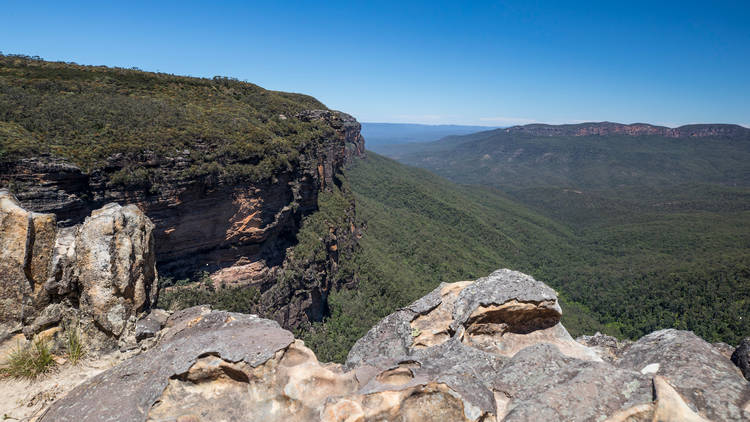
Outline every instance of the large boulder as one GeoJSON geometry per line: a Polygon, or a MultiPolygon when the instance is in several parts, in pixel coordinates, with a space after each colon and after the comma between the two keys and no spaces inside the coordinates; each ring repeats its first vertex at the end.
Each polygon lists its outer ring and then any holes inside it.
{"type": "Polygon", "coordinates": [[[618,367],[664,377],[671,383],[690,408],[705,415],[708,419],[725,421],[730,420],[748,420],[750,413],[748,383],[737,368],[713,346],[691,332],[670,329],[653,332],[641,338],[628,348],[617,363],[618,367]]]}
{"type": "Polygon", "coordinates": [[[467,346],[498,356],[511,357],[523,348],[540,343],[554,343],[564,354],[586,360],[601,360],[594,352],[573,340],[560,322],[562,312],[555,293],[551,288],[527,275],[505,269],[493,272],[490,276],[472,282],[444,283],[427,295],[407,307],[387,316],[354,345],[348,356],[347,367],[352,367],[364,364],[377,364],[448,342],[459,342],[467,346]]]}
{"type": "Polygon", "coordinates": [[[662,330],[624,348],[610,338],[597,338],[590,341],[615,351],[603,354],[572,340],[560,322],[561,311],[554,290],[527,275],[502,269],[474,282],[444,284],[409,306],[386,317],[355,344],[345,365],[319,363],[314,354],[275,322],[257,317],[197,307],[178,312],[165,320],[155,314],[140,321],[143,328],[153,331],[152,348],[83,384],[52,405],[41,421],[201,421],[206,420],[251,421],[531,421],[545,420],[606,422],[741,420],[750,418],[750,388],[730,361],[710,345],[688,332],[662,330]]]}
{"type": "Polygon", "coordinates": [[[325,398],[350,393],[356,388],[354,374],[343,374],[335,368],[319,364],[313,353],[275,322],[250,315],[211,310],[206,307],[194,307],[171,315],[156,346],[83,384],[53,405],[41,420],[46,421],[167,421],[238,420],[247,421],[307,421],[316,419],[325,398]]]}
{"type": "Polygon", "coordinates": [[[157,290],[153,232],[154,225],[134,204],[124,207],[113,203],[93,212],[84,222],[78,231],[75,266],[77,270],[77,281],[80,288],[80,309],[92,315],[97,324],[107,332],[117,337],[121,335],[131,317],[149,308],[154,304],[157,290]]]}
{"type": "Polygon", "coordinates": [[[153,224],[137,207],[109,204],[93,212],[81,225],[58,229],[54,215],[29,212],[21,207],[15,197],[6,190],[0,190],[0,342],[22,331],[28,338],[57,324],[77,322],[91,339],[93,348],[114,346],[118,340],[131,336],[136,316],[154,305],[157,292],[157,278],[154,253],[153,224]]]}

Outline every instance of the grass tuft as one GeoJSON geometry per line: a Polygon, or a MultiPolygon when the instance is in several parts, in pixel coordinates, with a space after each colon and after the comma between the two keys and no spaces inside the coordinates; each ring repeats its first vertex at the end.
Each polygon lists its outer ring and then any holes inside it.
{"type": "Polygon", "coordinates": [[[22,346],[19,344],[16,349],[10,353],[7,364],[7,367],[2,369],[2,374],[9,377],[18,378],[33,379],[49,371],[55,364],[48,342],[43,339],[38,339],[28,345],[22,346]]]}
{"type": "Polygon", "coordinates": [[[67,357],[71,364],[75,365],[79,363],[81,358],[85,356],[86,352],[82,342],[78,328],[78,323],[67,327],[66,332],[66,351],[67,357]]]}

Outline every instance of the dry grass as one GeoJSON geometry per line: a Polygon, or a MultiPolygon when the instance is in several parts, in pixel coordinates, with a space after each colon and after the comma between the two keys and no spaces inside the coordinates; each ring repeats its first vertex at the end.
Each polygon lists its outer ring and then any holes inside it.
{"type": "Polygon", "coordinates": [[[2,375],[9,377],[16,378],[33,379],[47,372],[54,367],[55,362],[47,341],[43,339],[38,339],[33,342],[24,346],[18,345],[16,349],[10,353],[6,367],[2,369],[2,375]]]}

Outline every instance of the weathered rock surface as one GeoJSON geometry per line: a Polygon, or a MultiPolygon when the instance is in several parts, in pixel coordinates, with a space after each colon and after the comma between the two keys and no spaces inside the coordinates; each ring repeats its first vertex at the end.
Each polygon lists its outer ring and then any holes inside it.
{"type": "MultiPolygon", "coordinates": [[[[23,209],[14,197],[4,190],[0,190],[0,341],[15,333],[19,332],[24,325],[31,323],[50,301],[44,286],[51,253],[53,249],[56,228],[55,215],[33,213],[23,209]]],[[[46,315],[43,319],[54,318],[54,315],[46,315]]]]}
{"type": "Polygon", "coordinates": [[[155,346],[84,383],[52,405],[41,421],[214,421],[536,421],[732,421],[750,418],[750,386],[731,362],[709,344],[686,331],[660,330],[624,348],[600,335],[589,341],[613,352],[602,360],[594,350],[572,340],[558,321],[561,313],[554,290],[528,276],[502,269],[474,282],[445,283],[423,298],[389,316],[359,340],[350,353],[346,366],[319,363],[312,352],[275,322],[248,315],[211,310],[206,307],[194,307],[171,315],[155,335],[155,346]]]}
{"type": "MultiPolygon", "coordinates": [[[[147,151],[130,156],[115,153],[98,169],[88,173],[59,157],[43,156],[21,159],[0,169],[0,186],[11,185],[24,207],[35,212],[54,213],[62,226],[79,223],[94,210],[112,202],[135,204],[153,221],[157,264],[161,273],[178,279],[190,277],[205,271],[210,273],[217,286],[254,286],[263,292],[262,305],[257,311],[276,319],[286,327],[294,327],[306,321],[321,319],[325,306],[324,299],[331,287],[327,281],[334,270],[337,253],[331,253],[325,265],[306,264],[314,276],[294,288],[294,293],[273,289],[288,261],[286,251],[294,243],[303,217],[317,210],[319,192],[335,187],[337,173],[355,157],[364,154],[364,140],[360,134],[360,125],[353,117],[341,112],[326,110],[310,110],[288,118],[319,122],[331,128],[332,135],[325,139],[312,141],[299,152],[299,164],[265,181],[240,183],[209,177],[194,177],[184,172],[192,162],[191,154],[202,153],[209,147],[196,140],[192,150],[176,151],[174,156],[158,156],[147,151]],[[120,170],[142,165],[163,179],[158,186],[125,186],[111,182],[110,177],[120,170]]],[[[336,245],[343,248],[355,243],[346,240],[355,236],[346,223],[346,230],[336,230],[336,245]]],[[[354,204],[349,212],[354,223],[354,204]]]]}
{"type": "Polygon", "coordinates": [[[688,405],[712,420],[741,420],[749,416],[743,409],[750,399],[750,393],[747,382],[736,367],[711,345],[691,332],[670,329],[657,331],[642,337],[625,351],[617,366],[643,372],[649,365],[652,370],[647,372],[664,376],[684,398],[688,405]]]}
{"type": "Polygon", "coordinates": [[[746,379],[750,381],[750,338],[745,338],[740,344],[734,351],[731,355],[731,361],[742,371],[743,375],[746,379]]]}
{"type": "Polygon", "coordinates": [[[509,270],[500,270],[474,282],[443,284],[426,296],[409,306],[390,315],[379,323],[354,345],[348,357],[347,366],[352,367],[364,364],[372,364],[410,354],[417,350],[434,346],[447,342],[460,342],[475,349],[502,356],[510,357],[525,347],[540,343],[553,343],[565,354],[588,360],[601,360],[596,354],[573,340],[559,322],[562,314],[555,292],[544,284],[524,274],[509,270]]]}
{"type": "Polygon", "coordinates": [[[21,331],[29,338],[43,330],[62,323],[81,322],[86,335],[92,336],[92,341],[103,346],[99,341],[123,339],[127,326],[132,326],[136,315],[150,308],[156,300],[157,286],[154,249],[153,224],[137,207],[109,204],[93,212],[81,225],[58,229],[54,214],[40,214],[26,211],[8,191],[0,189],[0,328],[0,341],[21,331]]]}
{"type": "Polygon", "coordinates": [[[586,335],[576,338],[576,341],[592,349],[601,359],[608,361],[613,361],[620,357],[624,351],[633,343],[629,340],[621,340],[611,336],[596,332],[593,336],[586,335]]]}

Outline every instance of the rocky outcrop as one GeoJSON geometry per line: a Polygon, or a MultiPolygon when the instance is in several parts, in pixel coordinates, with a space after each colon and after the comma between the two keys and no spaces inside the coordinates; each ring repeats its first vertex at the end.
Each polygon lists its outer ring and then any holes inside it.
{"type": "MultiPolygon", "coordinates": [[[[327,110],[310,110],[287,118],[296,118],[303,122],[311,122],[330,129],[324,139],[311,140],[301,149],[296,163],[266,179],[257,181],[227,179],[211,174],[196,177],[188,172],[196,154],[206,154],[209,147],[198,140],[190,148],[165,156],[146,151],[131,155],[114,154],[94,170],[86,171],[58,157],[38,156],[0,164],[0,185],[11,186],[24,208],[41,213],[55,213],[59,225],[68,226],[80,222],[95,209],[112,202],[137,205],[153,222],[157,264],[162,275],[182,280],[208,271],[217,286],[253,286],[264,292],[277,284],[284,266],[289,265],[286,250],[294,245],[303,217],[318,210],[318,195],[321,190],[331,190],[338,183],[337,176],[353,157],[364,154],[364,141],[360,133],[360,124],[348,114],[327,110]],[[125,185],[116,181],[114,176],[133,168],[148,169],[154,180],[125,185]]],[[[326,297],[325,286],[301,285],[295,287],[306,300],[293,297],[277,297],[277,293],[264,296],[261,310],[266,315],[278,315],[280,323],[290,327],[296,326],[314,316],[322,315],[326,303],[308,298],[326,297]]],[[[309,271],[322,274],[319,278],[329,278],[327,272],[339,251],[327,257],[328,263],[309,271]]],[[[354,238],[348,227],[354,223],[354,208],[352,203],[351,222],[337,234],[354,238]]],[[[340,244],[355,244],[342,240],[340,244]]]]}
{"type": "Polygon", "coordinates": [[[690,408],[713,420],[745,420],[749,417],[750,393],[749,386],[738,369],[714,347],[691,332],[669,329],[654,332],[643,337],[628,348],[616,364],[620,368],[638,371],[642,373],[662,376],[674,387],[690,408]]]}
{"type": "Polygon", "coordinates": [[[74,321],[79,322],[94,344],[112,347],[116,341],[123,341],[132,331],[132,327],[138,314],[151,308],[155,303],[157,291],[157,277],[155,267],[153,224],[137,207],[109,204],[95,211],[80,225],[57,229],[55,214],[43,214],[26,211],[7,190],[0,190],[0,291],[2,297],[0,321],[0,341],[21,330],[29,338],[49,327],[74,321]]]}
{"type": "MultiPolygon", "coordinates": [[[[259,421],[529,421],[548,420],[581,421],[667,421],[746,420],[750,415],[750,387],[730,361],[709,344],[687,331],[661,330],[614,351],[605,361],[593,350],[571,339],[559,321],[561,311],[554,291],[539,281],[517,272],[501,270],[474,282],[445,283],[423,298],[385,318],[354,345],[345,366],[319,363],[312,352],[275,322],[248,315],[211,310],[204,306],[173,313],[154,336],[152,348],[85,383],[51,406],[41,421],[191,421],[214,420],[259,421]]],[[[610,341],[598,338],[594,343],[612,346],[610,341]]]]}
{"type": "Polygon", "coordinates": [[[687,125],[675,128],[671,128],[641,123],[625,124],[606,122],[571,124],[560,125],[532,124],[507,128],[503,131],[510,133],[527,134],[535,136],[602,136],[615,135],[638,136],[659,136],[672,138],[719,137],[745,140],[750,138],[750,129],[738,125],[726,124],[705,124],[687,125]]]}

